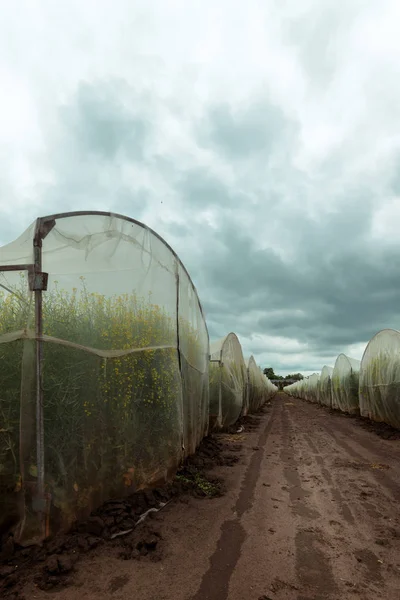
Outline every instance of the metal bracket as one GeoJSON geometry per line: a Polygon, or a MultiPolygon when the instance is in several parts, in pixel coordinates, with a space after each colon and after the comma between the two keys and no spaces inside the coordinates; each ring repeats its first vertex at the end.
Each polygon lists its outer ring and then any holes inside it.
{"type": "Polygon", "coordinates": [[[29,289],[32,291],[46,291],[48,284],[48,273],[44,272],[35,272],[32,268],[29,271],[29,289]]]}
{"type": "Polygon", "coordinates": [[[50,232],[54,227],[56,223],[55,218],[47,221],[43,221],[40,217],[37,221],[36,229],[34,239],[34,246],[42,247],[42,240],[45,239],[50,232]]]}

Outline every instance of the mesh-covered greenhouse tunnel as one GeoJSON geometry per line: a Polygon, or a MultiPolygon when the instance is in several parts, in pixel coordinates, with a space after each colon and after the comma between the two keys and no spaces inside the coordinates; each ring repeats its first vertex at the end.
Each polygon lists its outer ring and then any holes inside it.
{"type": "Polygon", "coordinates": [[[292,397],[296,397],[296,385],[298,382],[291,384],[283,388],[283,392],[292,397]]]}
{"type": "Polygon", "coordinates": [[[386,329],[379,332],[371,339],[366,348],[361,362],[359,387],[360,393],[360,409],[361,415],[378,422],[383,422],[400,429],[400,332],[392,329],[386,329]]]}
{"type": "Polygon", "coordinates": [[[293,397],[306,400],[313,402],[317,401],[318,394],[319,380],[319,374],[313,374],[288,386],[284,386],[284,392],[293,397]]]}
{"type": "Polygon", "coordinates": [[[67,213],[38,219],[16,240],[0,249],[0,375],[1,379],[0,416],[0,531],[12,523],[16,524],[15,537],[22,543],[37,541],[83,517],[108,498],[164,481],[172,475],[185,455],[193,453],[208,429],[209,413],[209,338],[203,312],[193,283],[177,255],[157,234],[139,222],[111,213],[67,213]]]}
{"type": "Polygon", "coordinates": [[[252,413],[256,412],[271,398],[275,395],[278,389],[263,373],[257,364],[253,356],[251,356],[246,360],[247,370],[247,397],[245,409],[245,413],[252,413]]]}
{"type": "Polygon", "coordinates": [[[297,381],[283,388],[283,391],[288,395],[295,398],[301,398],[302,390],[302,389],[304,385],[304,378],[303,380],[297,381]]]}
{"type": "Polygon", "coordinates": [[[276,395],[279,390],[277,386],[271,382],[268,378],[264,376],[266,381],[267,393],[267,400],[271,399],[276,395]]]}
{"type": "Polygon", "coordinates": [[[340,410],[347,413],[354,414],[359,413],[359,377],[360,361],[349,357],[341,353],[336,360],[332,376],[332,408],[340,410]]]}
{"type": "Polygon", "coordinates": [[[305,399],[311,402],[318,402],[318,389],[320,376],[315,373],[311,374],[306,380],[306,386],[304,389],[305,394],[304,395],[305,399]]]}
{"type": "Polygon", "coordinates": [[[322,368],[318,384],[317,393],[317,400],[322,406],[332,407],[332,387],[331,380],[333,372],[333,368],[326,365],[322,368]]]}
{"type": "Polygon", "coordinates": [[[294,383],[284,387],[283,390],[286,394],[294,398],[301,398],[302,390],[301,392],[303,385],[304,387],[304,378],[303,380],[297,381],[294,383]]]}
{"type": "Polygon", "coordinates": [[[212,428],[221,429],[229,427],[237,421],[243,412],[247,386],[247,374],[241,346],[237,337],[234,333],[230,333],[222,339],[212,343],[210,347],[210,367],[209,371],[210,389],[210,424],[212,428]]]}

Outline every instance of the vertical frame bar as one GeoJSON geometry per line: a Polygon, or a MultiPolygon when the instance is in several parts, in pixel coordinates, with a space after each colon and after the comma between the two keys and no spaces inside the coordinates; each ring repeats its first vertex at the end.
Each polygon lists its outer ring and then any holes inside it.
{"type": "Polygon", "coordinates": [[[43,290],[47,290],[47,273],[42,273],[42,248],[43,240],[53,228],[56,222],[55,219],[44,219],[38,218],[36,222],[35,233],[33,242],[34,260],[32,279],[31,284],[35,294],[35,327],[36,349],[36,451],[37,473],[37,485],[36,496],[33,508],[38,514],[40,531],[42,539],[46,538],[48,534],[48,520],[49,498],[45,492],[45,461],[44,438],[44,413],[43,380],[43,290]]]}
{"type": "MultiPolygon", "coordinates": [[[[44,450],[44,422],[43,399],[43,344],[42,340],[43,326],[42,289],[35,289],[35,325],[36,347],[36,449],[37,471],[37,496],[35,504],[39,517],[41,531],[43,538],[46,536],[46,512],[45,489],[44,450]]],[[[41,223],[40,219],[37,219],[34,241],[34,275],[42,272],[42,246],[41,223]]]]}
{"type": "Polygon", "coordinates": [[[182,457],[182,461],[186,453],[185,440],[185,416],[184,397],[185,385],[182,368],[182,361],[180,343],[180,324],[179,320],[180,310],[180,287],[179,266],[179,262],[175,259],[175,271],[176,293],[176,322],[177,344],[178,368],[179,368],[181,387],[181,406],[182,428],[181,443],[182,457]]]}

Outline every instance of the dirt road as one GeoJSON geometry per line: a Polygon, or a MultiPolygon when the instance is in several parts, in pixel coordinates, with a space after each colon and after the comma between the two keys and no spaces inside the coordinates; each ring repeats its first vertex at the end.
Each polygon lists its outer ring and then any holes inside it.
{"type": "MultiPolygon", "coordinates": [[[[121,546],[106,544],[85,556],[76,564],[73,585],[54,593],[56,600],[242,600],[319,600],[326,599],[399,600],[400,594],[400,440],[384,440],[374,433],[366,430],[355,420],[330,414],[326,410],[279,394],[267,413],[260,416],[257,430],[223,438],[227,448],[239,449],[240,462],[232,467],[220,467],[215,470],[225,478],[228,492],[223,497],[211,500],[188,499],[169,505],[152,524],[160,538],[157,557],[139,560],[121,560],[121,546]]],[[[29,585],[25,590],[25,597],[47,599],[49,594],[29,585]]]]}

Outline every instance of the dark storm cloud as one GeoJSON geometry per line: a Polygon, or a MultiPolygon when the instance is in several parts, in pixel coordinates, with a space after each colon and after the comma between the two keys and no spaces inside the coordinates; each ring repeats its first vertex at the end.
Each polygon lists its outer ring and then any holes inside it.
{"type": "Polygon", "coordinates": [[[288,124],[281,110],[266,100],[235,110],[227,104],[217,105],[209,109],[204,120],[199,126],[199,138],[202,144],[207,145],[211,144],[221,151],[231,159],[244,159],[261,152],[269,154],[278,140],[282,138],[288,124]]]}
{"type": "MultiPolygon", "coordinates": [[[[262,318],[255,316],[250,329],[268,335],[282,336],[308,343],[310,349],[322,355],[339,354],[346,346],[359,342],[366,342],[380,329],[387,327],[398,328],[400,319],[400,258],[394,250],[388,250],[378,253],[365,244],[359,246],[358,253],[344,247],[335,257],[332,252],[328,263],[321,257],[316,256],[304,271],[301,250],[297,261],[287,264],[277,259],[271,251],[252,251],[250,238],[246,243],[238,244],[232,240],[228,253],[229,260],[217,260],[214,266],[208,265],[210,287],[221,299],[220,305],[206,304],[206,309],[212,321],[233,323],[239,331],[243,313],[250,311],[263,312],[262,318]],[[223,309],[223,299],[229,307],[228,315],[223,309]]],[[[244,329],[249,330],[249,325],[247,321],[244,329]]],[[[336,232],[340,238],[340,228],[336,232]]],[[[309,241],[312,246],[312,236],[309,241]]]]}
{"type": "MultiPolygon", "coordinates": [[[[232,330],[245,338],[251,332],[294,339],[307,344],[310,352],[321,357],[320,369],[329,357],[339,354],[349,345],[368,341],[378,330],[387,327],[397,327],[400,319],[400,258],[394,248],[380,249],[371,243],[374,193],[361,184],[354,182],[345,189],[321,186],[321,195],[327,203],[333,193],[337,202],[330,212],[322,211],[318,218],[310,218],[300,206],[284,211],[279,203],[266,210],[266,232],[272,222],[283,231],[281,243],[293,249],[292,258],[286,260],[273,248],[260,249],[252,231],[241,225],[233,210],[229,210],[221,203],[220,224],[217,235],[204,229],[201,233],[202,247],[206,249],[188,262],[206,312],[211,338],[217,338],[232,330]]],[[[297,370],[316,370],[315,362],[296,366],[297,370]]],[[[192,235],[201,235],[191,223],[192,235]]],[[[221,192],[222,199],[229,195],[229,189],[221,192]]],[[[193,182],[186,187],[195,189],[197,184],[193,182]]],[[[298,354],[298,349],[284,352],[298,354]]],[[[182,249],[181,256],[185,261],[185,253],[182,249]]]]}
{"type": "Polygon", "coordinates": [[[210,206],[222,207],[227,206],[236,206],[237,204],[246,200],[244,196],[230,191],[222,181],[214,174],[204,168],[197,168],[185,172],[176,185],[176,190],[181,196],[183,202],[187,202],[196,209],[203,208],[210,206]]]}
{"type": "Polygon", "coordinates": [[[146,140],[150,130],[150,125],[143,117],[139,110],[132,105],[132,89],[123,81],[116,80],[112,81],[102,81],[95,83],[80,83],[73,102],[62,110],[61,117],[67,127],[75,138],[77,148],[83,153],[93,154],[104,160],[114,160],[119,152],[123,152],[127,158],[142,159],[146,140]]]}
{"type": "Polygon", "coordinates": [[[148,189],[134,180],[124,175],[124,168],[143,164],[143,159],[152,127],[146,116],[146,99],[143,95],[137,95],[125,81],[110,79],[108,80],[80,83],[76,91],[58,112],[58,133],[49,139],[53,171],[54,184],[46,187],[43,191],[43,203],[46,207],[46,213],[76,210],[112,210],[141,220],[143,211],[149,200],[150,193],[148,189]]]}
{"type": "MultiPolygon", "coordinates": [[[[205,311],[211,339],[221,337],[231,330],[246,338],[254,332],[269,336],[287,337],[308,345],[309,352],[321,357],[321,367],[326,358],[341,352],[345,346],[369,339],[380,327],[397,327],[399,299],[397,282],[400,274],[400,261],[391,249],[378,251],[370,242],[375,195],[364,183],[354,180],[344,185],[339,178],[333,180],[322,171],[317,177],[322,209],[311,217],[305,207],[311,184],[309,177],[293,166],[288,155],[272,173],[260,168],[272,158],[281,157],[289,136],[295,145],[294,127],[267,102],[237,111],[225,104],[211,108],[205,121],[209,129],[198,123],[199,145],[214,148],[229,161],[235,159],[238,185],[229,185],[218,176],[218,171],[204,166],[184,168],[170,157],[155,155],[152,160],[153,167],[171,187],[185,213],[186,221],[172,218],[161,233],[178,253],[193,278],[205,311]],[[279,248],[267,243],[265,248],[260,248],[260,240],[251,227],[264,222],[266,243],[270,227],[280,231],[279,248]],[[202,210],[214,210],[216,223],[213,229],[197,219],[202,210]],[[254,165],[260,165],[259,179],[249,183],[247,163],[250,156],[254,165]],[[243,208],[248,210],[249,220],[242,223],[243,208]],[[290,250],[288,259],[278,251],[283,247],[290,250]]],[[[153,201],[151,192],[144,188],[134,189],[118,180],[119,162],[136,156],[141,162],[151,132],[143,108],[134,110],[135,102],[126,109],[131,90],[105,82],[82,86],[61,116],[70,146],[66,155],[61,152],[53,198],[66,203],[68,197],[82,201],[89,194],[107,202],[114,210],[141,219],[143,209],[153,201]],[[109,171],[112,187],[105,186],[99,175],[109,171]],[[87,157],[83,164],[74,155],[87,157]]],[[[316,370],[314,362],[292,366],[298,370],[316,370]]],[[[293,347],[284,353],[297,355],[300,351],[293,347]]]]}

